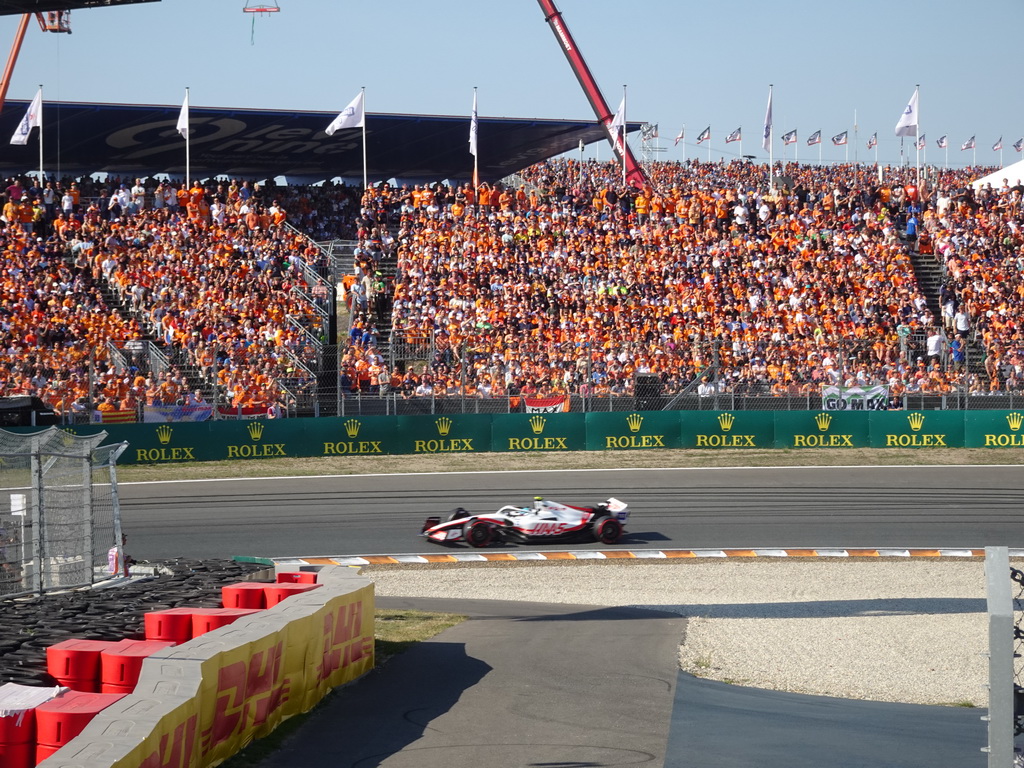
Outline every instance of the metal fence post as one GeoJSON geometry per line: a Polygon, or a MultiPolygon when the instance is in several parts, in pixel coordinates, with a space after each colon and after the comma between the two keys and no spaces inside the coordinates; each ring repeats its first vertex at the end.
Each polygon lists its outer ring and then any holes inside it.
{"type": "Polygon", "coordinates": [[[981,719],[988,721],[988,746],[982,750],[988,753],[987,768],[1012,768],[1014,748],[1014,720],[1013,697],[1014,673],[1013,641],[1014,637],[1013,606],[1010,585],[1010,570],[1007,547],[985,547],[985,570],[987,586],[987,600],[989,641],[989,691],[988,716],[981,719]]]}
{"type": "Polygon", "coordinates": [[[33,588],[37,594],[43,594],[43,564],[46,553],[44,543],[44,522],[42,483],[42,465],[38,440],[34,440],[30,459],[31,487],[30,517],[32,530],[32,538],[33,588]]]}

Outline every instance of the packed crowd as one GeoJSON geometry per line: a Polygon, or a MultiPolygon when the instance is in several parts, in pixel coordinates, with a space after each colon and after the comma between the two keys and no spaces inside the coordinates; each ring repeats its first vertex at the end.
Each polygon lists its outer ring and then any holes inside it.
{"type": "Polygon", "coordinates": [[[215,387],[212,398],[230,407],[280,410],[296,392],[313,388],[318,361],[316,343],[326,329],[323,284],[312,287],[305,281],[304,262],[321,267],[322,254],[304,235],[285,225],[293,209],[301,223],[316,229],[352,205],[353,194],[343,186],[269,191],[247,181],[185,187],[162,182],[112,180],[104,186],[86,181],[46,182],[46,190],[14,180],[5,189],[4,224],[0,244],[5,249],[4,364],[0,369],[3,394],[37,394],[64,413],[89,410],[134,411],[144,405],[203,405],[207,400],[182,371],[182,366],[196,366],[215,387]],[[181,362],[160,373],[148,369],[137,354],[145,337],[155,341],[181,362]],[[104,285],[120,297],[126,312],[120,313],[103,302],[104,285]],[[22,206],[41,207],[41,213],[30,223],[16,215],[22,206]],[[115,367],[108,352],[108,342],[119,348],[128,365],[115,367]]]}
{"type": "MultiPolygon", "coordinates": [[[[405,193],[387,189],[369,192],[364,211],[383,193],[399,216],[394,323],[404,334],[433,336],[436,351],[432,367],[420,377],[431,391],[497,395],[530,392],[630,393],[636,373],[657,373],[672,393],[711,374],[719,390],[780,394],[818,392],[822,384],[888,385],[894,397],[906,392],[986,391],[1000,387],[1000,372],[991,366],[987,378],[971,373],[948,349],[969,342],[945,337],[942,355],[908,354],[903,332],[923,336],[940,323],[917,284],[909,253],[922,229],[941,252],[949,240],[934,213],[936,203],[974,178],[966,172],[945,172],[925,179],[919,190],[913,169],[887,169],[883,183],[872,170],[857,166],[785,166],[771,188],[765,167],[744,162],[655,164],[650,188],[634,193],[616,186],[614,166],[558,159],[526,170],[518,190],[437,186],[405,193]]],[[[958,262],[949,265],[948,303],[976,320],[970,331],[983,333],[988,350],[998,350],[996,321],[987,319],[978,293],[991,293],[958,262]]],[[[1014,229],[1020,220],[1020,200],[994,194],[1004,202],[991,227],[1014,229]]],[[[1001,293],[1018,290],[1011,279],[1001,293]]]]}
{"type": "Polygon", "coordinates": [[[1018,390],[1024,389],[1024,337],[1019,320],[1024,299],[1022,188],[968,189],[977,171],[931,171],[918,182],[913,169],[888,168],[884,175],[857,165],[780,167],[771,186],[765,167],[743,162],[654,164],[646,190],[623,189],[613,165],[558,159],[525,170],[515,185],[375,185],[360,194],[345,186],[285,189],[234,181],[186,186],[140,180],[13,182],[4,191],[4,363],[0,375],[4,394],[38,394],[61,410],[84,401],[111,408],[204,402],[180,369],[115,371],[106,363],[106,341],[154,340],[217,383],[224,403],[244,408],[287,405],[289,394],[314,387],[320,361],[315,338],[323,338],[323,286],[310,284],[308,267],[328,276],[322,253],[288,222],[320,239],[354,238],[355,268],[343,281],[350,314],[340,373],[343,392],[494,397],[532,393],[631,394],[637,374],[657,374],[669,392],[817,393],[822,385],[887,385],[892,393],[1018,390]],[[910,260],[913,248],[941,263],[946,279],[938,298],[923,295],[910,260]],[[427,366],[388,366],[378,341],[391,328],[391,343],[429,349],[427,366]],[[965,348],[977,341],[986,352],[983,374],[965,365],[965,348]],[[103,303],[101,287],[109,285],[128,311],[122,315],[103,303]],[[929,341],[919,349],[907,349],[907,332],[929,341]]]}

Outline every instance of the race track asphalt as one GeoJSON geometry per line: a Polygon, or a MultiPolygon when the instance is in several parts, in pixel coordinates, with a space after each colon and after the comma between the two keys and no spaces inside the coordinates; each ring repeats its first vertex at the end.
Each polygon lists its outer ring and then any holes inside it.
{"type": "Polygon", "coordinates": [[[261,761],[260,768],[291,768],[320,765],[335,768],[518,768],[525,766],[661,766],[664,761],[676,679],[676,651],[686,620],[674,615],[635,609],[483,601],[413,600],[391,598],[379,600],[382,607],[460,612],[472,618],[399,656],[349,687],[336,692],[301,725],[274,755],[261,761]]]}
{"type": "Polygon", "coordinates": [[[120,484],[124,528],[129,538],[129,552],[138,559],[251,555],[269,557],[407,553],[438,550],[417,535],[426,517],[462,506],[474,512],[492,511],[507,503],[528,503],[536,494],[569,503],[595,503],[614,495],[629,503],[632,513],[622,545],[631,548],[870,548],[875,547],[980,548],[990,544],[1024,548],[1024,474],[1019,467],[897,467],[618,470],[315,477],[131,484],[120,484]]]}

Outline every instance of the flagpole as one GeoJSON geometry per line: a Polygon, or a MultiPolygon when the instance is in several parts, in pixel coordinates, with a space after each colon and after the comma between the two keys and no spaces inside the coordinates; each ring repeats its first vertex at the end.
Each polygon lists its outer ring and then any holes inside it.
{"type": "Polygon", "coordinates": [[[682,127],[683,138],[682,142],[683,146],[683,151],[682,149],[683,157],[683,164],[687,163],[686,162],[686,146],[685,127],[684,123],[682,127]]]}
{"type": "Polygon", "coordinates": [[[798,154],[799,156],[799,136],[798,134],[797,139],[794,143],[795,150],[795,154],[794,163],[799,166],[798,154]]]}
{"type": "MultiPolygon", "coordinates": [[[[478,163],[478,147],[476,145],[474,155],[474,169],[473,173],[474,193],[474,200],[479,186],[478,163]]],[[[478,125],[477,102],[477,87],[473,86],[474,98],[473,102],[474,106],[474,113],[473,118],[476,123],[476,140],[478,145],[478,125]]],[[[582,140],[581,142],[581,175],[582,173],[582,140]]],[[[365,117],[364,119],[364,132],[365,130],[365,117]]],[[[364,137],[364,148],[365,146],[365,135],[364,137]]]]}
{"type": "Polygon", "coordinates": [[[627,110],[626,97],[627,87],[624,83],[623,88],[623,123],[621,127],[622,134],[621,139],[622,182],[624,188],[627,184],[626,147],[627,131],[627,110]]]}
{"type": "Polygon", "coordinates": [[[739,150],[739,155],[741,160],[743,157],[743,146],[742,131],[742,127],[740,127],[739,150]]]}
{"type": "MultiPolygon", "coordinates": [[[[773,187],[774,169],[774,157],[773,150],[774,146],[773,137],[773,127],[774,119],[772,114],[770,124],[768,125],[769,157],[769,188],[773,187]]],[[[773,91],[773,84],[769,84],[769,108],[771,108],[773,91]]]]}
{"type": "Polygon", "coordinates": [[[819,167],[822,163],[822,140],[820,134],[818,138],[819,154],[819,167]]]}
{"type": "Polygon", "coordinates": [[[363,112],[362,129],[362,152],[363,166],[364,190],[368,189],[368,175],[367,152],[366,129],[365,86],[361,87],[363,112]]]}
{"type": "Polygon", "coordinates": [[[43,134],[44,126],[42,118],[42,110],[43,100],[42,96],[43,86],[41,83],[39,87],[40,99],[39,134],[39,182],[40,196],[42,196],[42,191],[45,186],[43,171],[44,162],[43,161],[43,134]]]}
{"type": "MultiPolygon", "coordinates": [[[[186,161],[185,180],[186,190],[191,189],[190,156],[190,128],[186,127],[185,135],[186,147],[186,161]]],[[[185,104],[188,105],[186,115],[188,120],[190,120],[189,87],[186,87],[185,104]]]]}
{"type": "MultiPolygon", "coordinates": [[[[921,135],[920,104],[919,94],[920,84],[917,84],[915,88],[915,104],[917,109],[916,122],[916,136],[919,137],[921,135]]],[[[919,190],[920,188],[920,140],[915,142],[916,154],[915,160],[916,166],[916,184],[919,190]]]]}
{"type": "Polygon", "coordinates": [[[857,120],[857,110],[855,107],[854,114],[854,128],[855,140],[854,144],[855,150],[855,165],[859,165],[859,128],[857,120]]]}
{"type": "Polygon", "coordinates": [[[710,129],[708,132],[708,163],[710,164],[712,161],[712,149],[711,145],[712,143],[710,129]]]}

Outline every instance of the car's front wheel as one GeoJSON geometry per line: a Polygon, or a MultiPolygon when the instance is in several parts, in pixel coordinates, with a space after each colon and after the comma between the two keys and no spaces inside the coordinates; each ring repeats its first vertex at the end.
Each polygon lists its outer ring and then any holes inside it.
{"type": "Polygon", "coordinates": [[[606,544],[614,544],[619,540],[622,534],[623,528],[622,524],[615,518],[606,516],[602,516],[595,521],[593,528],[595,539],[600,542],[606,544]]]}
{"type": "Polygon", "coordinates": [[[493,525],[487,521],[479,520],[475,520],[464,526],[464,540],[471,546],[475,548],[481,548],[489,546],[494,541],[495,535],[495,531],[493,525]]]}

